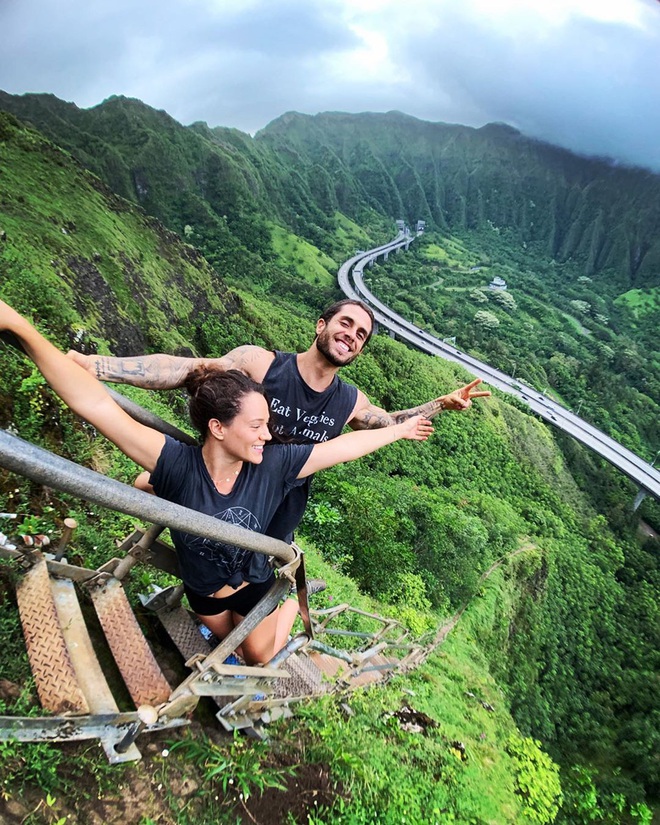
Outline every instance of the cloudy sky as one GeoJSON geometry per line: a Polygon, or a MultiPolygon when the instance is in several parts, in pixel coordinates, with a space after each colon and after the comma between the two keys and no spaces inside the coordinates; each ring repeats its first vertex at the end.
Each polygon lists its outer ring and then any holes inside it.
{"type": "Polygon", "coordinates": [[[231,126],[253,133],[287,110],[312,114],[328,110],[353,112],[399,110],[422,119],[479,126],[491,121],[508,122],[526,133],[586,154],[601,155],[660,171],[660,2],[656,0],[422,0],[413,3],[390,0],[100,0],[0,0],[0,88],[11,93],[48,92],[87,108],[114,94],[136,97],[187,124],[201,119],[213,126],[231,126]]]}

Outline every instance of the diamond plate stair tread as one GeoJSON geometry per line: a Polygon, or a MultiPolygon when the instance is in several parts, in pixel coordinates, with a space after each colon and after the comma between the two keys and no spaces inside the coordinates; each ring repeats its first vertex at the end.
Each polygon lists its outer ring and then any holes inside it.
{"type": "MultiPolygon", "coordinates": [[[[206,639],[202,636],[196,623],[188,610],[179,606],[173,609],[166,609],[158,612],[158,618],[185,661],[187,661],[197,654],[208,655],[211,651],[211,647],[206,639]]],[[[221,709],[236,698],[234,695],[212,696],[212,701],[221,709]]]]}
{"type": "Polygon", "coordinates": [[[284,662],[282,668],[291,674],[291,679],[278,680],[275,684],[275,697],[284,698],[288,696],[295,697],[320,694],[327,692],[327,686],[322,680],[322,672],[308,656],[295,654],[284,662]]]}
{"type": "MultiPolygon", "coordinates": [[[[312,652],[309,657],[326,678],[332,681],[342,680],[349,683],[351,687],[358,687],[383,680],[390,670],[369,670],[360,672],[356,675],[352,675],[353,669],[350,665],[330,655],[316,652],[312,652]]],[[[387,665],[398,666],[398,660],[376,655],[366,663],[365,668],[387,665]]]]}
{"type": "Polygon", "coordinates": [[[51,579],[50,583],[62,631],[76,675],[78,683],[87,701],[91,714],[107,714],[118,713],[118,707],[98,661],[82,614],[73,582],[67,579],[51,579]]]}
{"type": "Polygon", "coordinates": [[[133,700],[138,707],[143,704],[158,705],[168,700],[171,688],[164,676],[137,622],[120,582],[112,578],[102,586],[91,588],[91,595],[100,622],[116,662],[133,700]]]}
{"type": "Polygon", "coordinates": [[[77,680],[75,670],[59,622],[46,562],[42,559],[23,578],[17,589],[17,600],[26,643],[26,647],[37,690],[42,706],[53,713],[89,713],[89,707],[77,680]]]}
{"type": "MultiPolygon", "coordinates": [[[[363,671],[350,679],[352,686],[360,686],[377,682],[382,680],[389,674],[390,670],[369,670],[363,671]]],[[[375,656],[365,664],[365,668],[387,665],[391,665],[395,666],[398,664],[397,660],[392,660],[382,656],[375,656]]]]}
{"type": "Polygon", "coordinates": [[[171,609],[165,609],[158,612],[157,617],[186,662],[198,653],[206,656],[212,651],[208,642],[200,632],[197,625],[188,611],[179,605],[178,607],[171,609]]]}
{"type": "MultiPolygon", "coordinates": [[[[197,654],[207,655],[212,652],[212,648],[208,641],[201,634],[198,626],[189,610],[179,606],[178,608],[159,612],[158,617],[186,662],[197,654]]],[[[207,697],[221,709],[238,698],[232,694],[226,694],[207,697]]]]}
{"type": "Polygon", "coordinates": [[[331,679],[344,675],[350,666],[339,659],[324,653],[312,652],[309,656],[310,660],[316,665],[323,674],[331,679]]]}

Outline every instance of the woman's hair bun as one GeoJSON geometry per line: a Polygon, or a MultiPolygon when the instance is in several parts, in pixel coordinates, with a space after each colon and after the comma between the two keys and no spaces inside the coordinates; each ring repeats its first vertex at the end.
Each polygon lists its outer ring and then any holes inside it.
{"type": "Polygon", "coordinates": [[[191,396],[195,396],[202,385],[222,374],[226,374],[227,370],[203,364],[196,367],[188,375],[184,383],[185,388],[191,396]]]}

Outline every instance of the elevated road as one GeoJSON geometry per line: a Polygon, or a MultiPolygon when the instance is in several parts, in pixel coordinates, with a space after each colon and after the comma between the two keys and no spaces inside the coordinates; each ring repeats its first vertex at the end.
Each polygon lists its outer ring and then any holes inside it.
{"type": "Polygon", "coordinates": [[[503,372],[484,363],[446,342],[417,327],[385,305],[364,285],[363,270],[379,258],[386,259],[391,254],[408,248],[414,237],[401,231],[392,241],[378,248],[358,253],[341,266],[338,273],[339,286],[347,297],[362,300],[370,305],[378,322],[396,336],[424,352],[455,362],[497,389],[515,396],[528,405],[533,412],[591,449],[627,475],[645,492],[660,500],[660,471],[604,433],[549,397],[503,372]]]}

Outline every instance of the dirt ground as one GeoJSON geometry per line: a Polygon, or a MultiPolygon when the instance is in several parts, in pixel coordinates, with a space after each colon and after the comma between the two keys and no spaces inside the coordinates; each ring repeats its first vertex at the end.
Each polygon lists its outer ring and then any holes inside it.
{"type": "MultiPolygon", "coordinates": [[[[144,758],[139,762],[117,767],[113,778],[113,769],[101,770],[102,777],[81,773],[76,765],[88,750],[99,745],[62,745],[67,757],[59,768],[59,775],[68,787],[76,790],[60,795],[53,791],[48,805],[47,792],[36,782],[11,790],[9,798],[0,797],[0,825],[160,825],[178,825],[183,822],[198,825],[220,825],[225,822],[249,825],[268,825],[285,822],[288,814],[301,824],[308,821],[307,815],[320,807],[331,807],[343,793],[333,786],[327,764],[297,764],[294,756],[273,751],[269,760],[271,767],[279,769],[293,768],[293,776],[283,776],[284,791],[272,788],[243,800],[238,794],[224,795],[219,780],[205,780],[196,765],[168,754],[167,746],[174,736],[171,731],[138,742],[144,758]]],[[[230,747],[232,739],[219,731],[212,738],[230,747]]],[[[196,721],[192,726],[193,735],[197,726],[202,737],[202,728],[196,721]]]]}

